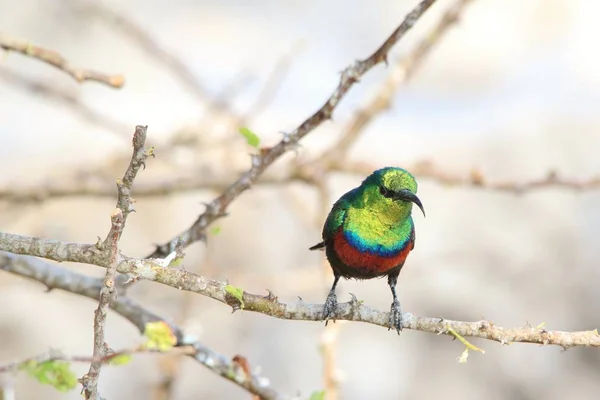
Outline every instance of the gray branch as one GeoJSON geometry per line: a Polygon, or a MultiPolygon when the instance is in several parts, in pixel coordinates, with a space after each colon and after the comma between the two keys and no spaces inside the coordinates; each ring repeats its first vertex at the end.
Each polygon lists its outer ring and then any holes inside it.
{"type": "MultiPolygon", "coordinates": [[[[193,347],[196,351],[190,357],[217,374],[265,400],[291,400],[292,396],[285,395],[270,387],[268,379],[252,373],[248,375],[235,361],[210,349],[194,338],[186,336],[184,332],[175,324],[149,311],[133,300],[124,296],[110,299],[110,308],[114,311],[128,320],[143,334],[147,323],[157,321],[163,321],[171,327],[176,337],[178,346],[188,345],[193,347]]],[[[0,253],[0,270],[15,274],[43,284],[47,287],[48,291],[58,289],[97,300],[103,284],[102,280],[77,273],[48,262],[30,257],[17,256],[5,253],[0,253]]]]}
{"type": "Polygon", "coordinates": [[[57,52],[40,46],[35,45],[29,41],[12,38],[0,33],[0,49],[7,51],[12,51],[17,52],[29,57],[36,59],[53,66],[58,69],[63,71],[69,75],[79,83],[87,81],[93,81],[101,83],[114,88],[121,88],[124,84],[124,78],[120,75],[113,75],[111,76],[91,70],[87,70],[73,67],[64,57],[57,52]]]}
{"type": "Polygon", "coordinates": [[[227,207],[240,195],[247,190],[254,184],[267,168],[288,151],[296,148],[299,141],[326,121],[330,120],[334,111],[340,102],[361,77],[378,64],[382,62],[387,63],[387,55],[391,48],[409,31],[436,0],[422,0],[405,18],[404,20],[376,51],[369,57],[363,60],[357,61],[342,72],[339,84],[323,105],[311,116],[299,125],[293,132],[284,134],[283,139],[274,147],[267,149],[259,155],[252,156],[251,168],[229,187],[218,197],[208,204],[206,209],[189,228],[166,243],[158,246],[149,257],[158,257],[163,258],[174,251],[177,245],[181,243],[186,247],[197,241],[204,239],[205,231],[208,226],[217,219],[225,215],[227,207]]]}
{"type": "MultiPolygon", "coordinates": [[[[322,321],[323,304],[311,304],[300,301],[293,303],[281,303],[271,292],[266,296],[249,293],[239,289],[242,297],[238,298],[231,294],[232,285],[228,293],[226,283],[181,270],[168,268],[162,259],[136,259],[121,255],[117,271],[128,275],[134,279],[142,279],[157,282],[178,289],[196,293],[230,305],[234,311],[241,309],[260,313],[282,319],[295,320],[322,321]]],[[[454,335],[447,328],[451,328],[458,334],[465,337],[476,337],[506,344],[516,342],[556,345],[566,348],[577,346],[585,346],[600,347],[600,335],[597,330],[576,332],[548,331],[542,328],[533,328],[528,326],[516,328],[504,328],[496,326],[493,322],[485,320],[470,322],[447,320],[441,318],[419,317],[409,313],[403,313],[403,328],[438,334],[454,335]]],[[[368,323],[388,328],[389,320],[389,313],[371,308],[355,300],[345,303],[339,303],[336,319],[368,323]]],[[[61,257],[61,261],[69,261],[93,263],[94,255],[89,252],[72,250],[75,248],[88,248],[92,245],[65,243],[66,249],[63,254],[68,257],[61,257]]],[[[18,235],[0,234],[0,250],[11,251],[11,236],[18,235]]],[[[44,239],[30,238],[37,246],[25,246],[25,248],[41,249],[47,254],[47,246],[43,245],[44,239]]],[[[61,249],[54,241],[50,241],[53,247],[61,249]]],[[[18,236],[21,242],[26,242],[26,238],[18,236]]]]}
{"type": "Polygon", "coordinates": [[[95,400],[99,398],[98,389],[98,383],[102,364],[101,359],[106,355],[108,347],[104,340],[107,313],[111,299],[116,293],[115,280],[116,272],[120,259],[118,244],[125,226],[128,215],[134,210],[131,194],[132,187],[140,167],[145,166],[145,162],[148,157],[153,155],[153,149],[148,150],[144,148],[147,135],[147,127],[137,125],[133,137],[133,151],[130,163],[122,179],[117,181],[118,194],[116,208],[111,215],[111,228],[104,242],[98,243],[95,247],[104,255],[107,269],[99,295],[99,303],[94,316],[94,344],[93,357],[95,361],[91,362],[88,373],[79,379],[84,389],[85,398],[95,400]]]}

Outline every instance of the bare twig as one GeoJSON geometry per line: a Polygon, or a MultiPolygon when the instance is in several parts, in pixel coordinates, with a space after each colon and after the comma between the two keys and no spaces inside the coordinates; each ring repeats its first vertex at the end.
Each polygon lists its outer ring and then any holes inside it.
{"type": "Polygon", "coordinates": [[[354,116],[344,127],[338,141],[315,160],[325,164],[329,161],[341,162],[346,156],[349,149],[372,120],[378,115],[390,107],[393,97],[399,87],[409,80],[425,58],[448,30],[456,23],[465,6],[473,0],[459,0],[445,13],[437,24],[418,44],[408,55],[399,59],[390,72],[388,77],[377,91],[376,95],[360,110],[354,116]]]}
{"type": "MultiPolygon", "coordinates": [[[[148,157],[154,157],[154,148],[147,149],[144,147],[147,135],[147,126],[138,125],[135,129],[132,142],[133,148],[133,152],[130,163],[122,179],[117,181],[118,195],[116,207],[120,209],[123,215],[123,227],[124,227],[127,217],[133,210],[133,201],[131,194],[133,183],[138,172],[141,167],[145,168],[145,162],[148,157]]],[[[121,229],[117,240],[120,238],[121,229]]]]}
{"type": "MultiPolygon", "coordinates": [[[[270,387],[268,379],[253,373],[249,376],[239,372],[232,360],[210,349],[192,337],[188,337],[179,327],[157,315],[150,312],[134,301],[124,296],[119,296],[111,299],[110,308],[131,322],[142,334],[145,330],[146,326],[149,322],[162,321],[169,325],[177,338],[177,346],[192,346],[195,352],[189,356],[213,372],[246,390],[266,400],[291,400],[292,397],[281,393],[270,387]]],[[[96,300],[103,285],[103,280],[83,275],[51,263],[31,257],[17,256],[0,252],[0,270],[15,274],[38,282],[46,286],[50,290],[58,289],[66,291],[96,300]]]]}
{"type": "MultiPolygon", "coordinates": [[[[127,217],[133,210],[132,204],[131,191],[134,180],[141,166],[145,166],[145,160],[153,154],[153,149],[146,150],[144,146],[146,141],[147,127],[138,125],[133,136],[133,152],[130,163],[122,179],[117,181],[118,194],[117,207],[111,215],[111,228],[105,240],[97,245],[98,249],[108,252],[107,269],[100,294],[99,304],[95,312],[94,323],[94,343],[93,358],[102,359],[106,354],[108,345],[104,342],[106,318],[110,301],[115,293],[115,277],[119,259],[118,243],[124,229],[127,217]]],[[[87,374],[80,380],[84,389],[85,398],[95,400],[99,397],[97,388],[102,362],[98,361],[93,361],[87,374]]]]}
{"type": "MultiPolygon", "coordinates": [[[[450,174],[440,167],[428,161],[422,161],[411,165],[402,165],[418,178],[427,179],[445,186],[454,187],[462,187],[519,194],[539,190],[555,188],[577,191],[591,191],[600,189],[600,176],[595,176],[585,179],[578,179],[562,177],[555,171],[549,171],[545,177],[531,180],[517,181],[492,181],[476,169],[463,175],[450,174]]],[[[0,187],[0,200],[21,204],[42,202],[65,197],[114,197],[113,181],[88,174],[73,177],[47,178],[43,184],[29,187],[14,185],[0,187]]],[[[151,182],[140,182],[136,184],[136,197],[157,197],[206,189],[219,192],[229,188],[225,182],[233,176],[233,172],[216,176],[197,174],[189,176],[177,176],[167,180],[159,180],[151,182]]],[[[290,170],[287,176],[279,177],[263,176],[255,184],[264,185],[281,185],[292,182],[305,182],[312,185],[319,174],[329,171],[367,176],[375,169],[381,167],[373,164],[353,161],[342,163],[327,161],[327,165],[310,163],[300,165],[290,170]]]]}
{"type": "MultiPolygon", "coordinates": [[[[0,188],[0,200],[21,204],[28,203],[35,203],[67,197],[114,197],[114,180],[104,176],[95,175],[95,171],[79,171],[71,176],[48,177],[40,185],[22,186],[11,184],[0,188]]],[[[230,186],[225,182],[235,178],[234,171],[225,171],[216,175],[199,173],[189,174],[172,177],[167,180],[155,180],[151,182],[136,182],[136,198],[163,196],[205,189],[221,192],[225,190],[230,186]]],[[[280,185],[290,181],[305,180],[305,177],[295,173],[294,176],[281,178],[269,177],[263,177],[260,181],[260,185],[280,185]]]]}
{"type": "Polygon", "coordinates": [[[331,118],[334,111],[342,99],[363,75],[379,63],[386,61],[387,54],[394,44],[408,32],[425,12],[436,0],[422,0],[398,27],[372,55],[365,60],[357,61],[342,72],[339,84],[323,106],[291,133],[285,134],[283,139],[275,146],[252,157],[252,167],[218,197],[208,204],[205,212],[186,230],[179,235],[163,245],[159,245],[150,256],[163,258],[174,250],[176,244],[182,242],[185,247],[204,238],[204,233],[207,226],[217,219],[225,215],[227,207],[241,194],[247,190],[261,175],[269,166],[290,149],[294,149],[300,140],[323,123],[331,118]]]}
{"type": "Polygon", "coordinates": [[[99,357],[79,355],[71,355],[63,353],[62,351],[54,350],[21,360],[2,365],[0,365],[0,373],[11,372],[15,372],[28,363],[42,363],[52,361],[61,361],[72,362],[108,364],[112,361],[121,356],[143,353],[158,353],[166,355],[172,354],[187,355],[193,355],[195,352],[192,347],[183,346],[181,347],[174,347],[166,351],[161,351],[157,349],[153,349],[143,345],[131,348],[118,350],[120,351],[109,352],[104,355],[99,357]]]}
{"type": "Polygon", "coordinates": [[[75,68],[68,63],[66,59],[56,52],[39,46],[34,45],[30,42],[18,39],[11,38],[0,33],[0,48],[6,51],[11,51],[18,52],[30,57],[37,59],[53,66],[63,71],[73,77],[77,82],[81,83],[85,81],[95,81],[114,88],[121,88],[124,84],[124,77],[120,75],[114,75],[110,76],[94,71],[75,68]]]}
{"type": "MultiPolygon", "coordinates": [[[[470,173],[462,175],[453,174],[446,172],[435,164],[428,161],[421,161],[411,166],[407,167],[416,177],[421,178],[428,179],[445,186],[469,187],[495,191],[522,194],[530,191],[553,188],[559,188],[577,191],[592,190],[596,190],[600,189],[600,176],[596,176],[583,180],[578,180],[560,177],[556,171],[550,169],[544,178],[522,181],[524,182],[506,181],[489,181],[481,171],[477,169],[473,169],[470,173]]],[[[375,167],[367,163],[355,162],[347,162],[343,164],[334,162],[330,166],[331,170],[362,175],[367,175],[371,173],[375,167]]]]}
{"type": "MultiPolygon", "coordinates": [[[[118,272],[140,279],[157,282],[177,289],[197,293],[231,306],[235,310],[242,309],[260,313],[282,319],[295,320],[322,321],[323,304],[308,304],[301,301],[294,303],[280,303],[275,295],[263,296],[249,293],[240,289],[234,291],[242,294],[239,299],[231,294],[231,287],[226,283],[195,274],[182,270],[167,268],[168,263],[159,259],[136,259],[119,255],[118,272]]],[[[596,330],[590,331],[570,332],[537,330],[529,328],[502,328],[489,321],[466,322],[416,316],[406,312],[403,316],[403,328],[439,334],[450,334],[444,330],[448,323],[459,335],[467,337],[476,337],[504,343],[518,342],[557,345],[562,347],[583,346],[600,347],[600,335],[596,330]]],[[[95,245],[70,243],[4,233],[0,233],[0,250],[21,254],[47,258],[57,261],[66,261],[87,263],[107,268],[106,262],[91,250],[95,245]]],[[[337,320],[344,320],[368,323],[388,328],[389,322],[389,313],[370,308],[355,300],[347,303],[339,304],[337,320]]]]}
{"type": "Polygon", "coordinates": [[[102,363],[101,361],[108,351],[108,345],[104,342],[107,311],[108,310],[110,301],[116,291],[114,281],[116,273],[118,254],[118,241],[124,225],[124,215],[120,208],[116,208],[111,216],[111,229],[108,237],[102,245],[107,247],[110,252],[108,263],[109,263],[100,293],[98,306],[94,314],[94,339],[93,358],[97,361],[92,361],[88,373],[81,378],[80,381],[84,390],[86,400],[95,400],[99,398],[98,389],[98,381],[102,363]]]}

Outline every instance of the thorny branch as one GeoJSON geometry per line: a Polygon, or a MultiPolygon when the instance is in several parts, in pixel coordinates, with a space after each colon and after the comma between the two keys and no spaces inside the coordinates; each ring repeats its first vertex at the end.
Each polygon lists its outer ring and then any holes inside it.
{"type": "MultiPolygon", "coordinates": [[[[94,354],[85,385],[87,398],[96,398],[99,367],[94,367],[106,354],[103,331],[107,307],[111,308],[127,318],[142,331],[146,323],[153,320],[162,320],[125,297],[114,298],[115,285],[114,276],[116,271],[138,278],[157,282],[176,288],[204,295],[231,306],[234,311],[241,308],[283,319],[321,321],[323,305],[300,302],[293,304],[280,302],[271,292],[267,297],[243,292],[239,298],[231,294],[225,283],[183,271],[168,269],[166,260],[135,259],[120,255],[117,245],[127,216],[131,209],[131,184],[143,160],[138,165],[129,177],[136,155],[135,150],[128,172],[118,185],[119,195],[118,207],[111,216],[111,230],[106,240],[95,245],[71,243],[0,233],[0,249],[20,254],[26,254],[62,261],[73,261],[95,264],[108,269],[104,281],[86,277],[30,257],[21,257],[0,253],[0,269],[36,280],[47,285],[49,289],[58,288],[96,299],[101,296],[95,320],[95,339],[94,354]],[[79,288],[74,287],[78,282],[86,282],[79,288]]],[[[421,2],[384,44],[366,60],[357,62],[343,72],[339,85],[324,105],[293,132],[285,135],[279,144],[252,158],[252,168],[209,205],[206,212],[184,233],[163,246],[159,246],[153,255],[163,257],[173,252],[180,237],[186,246],[201,239],[205,228],[217,218],[223,215],[231,202],[254,183],[267,167],[296,145],[299,140],[330,118],[338,103],[361,76],[378,63],[386,60],[388,51],[416,21],[435,0],[421,2]]],[[[502,328],[489,321],[466,322],[422,317],[404,313],[404,328],[439,334],[477,337],[506,344],[520,342],[557,345],[566,348],[573,346],[600,346],[600,336],[596,330],[576,332],[548,331],[540,327],[502,328]]],[[[459,3],[453,17],[453,10],[446,14],[437,30],[416,49],[412,59],[407,58],[393,70],[384,90],[354,121],[342,136],[341,147],[347,150],[359,130],[365,126],[374,115],[389,106],[393,89],[406,79],[437,37],[455,20],[458,8],[469,1],[464,0],[459,3]]],[[[259,378],[247,373],[246,364],[237,357],[230,361],[195,342],[185,338],[179,328],[174,327],[180,345],[192,345],[196,352],[191,356],[207,367],[262,398],[269,399],[289,398],[272,390],[259,378]],[[235,376],[231,376],[231,370],[237,371],[235,376]]],[[[480,172],[474,170],[468,178],[445,175],[430,164],[423,163],[414,167],[415,175],[429,177],[447,184],[458,184],[517,192],[549,186],[559,186],[575,189],[586,189],[600,187],[600,177],[581,183],[561,179],[551,172],[547,178],[522,185],[510,183],[488,183],[480,172]]],[[[388,313],[372,309],[355,300],[339,305],[338,319],[370,323],[387,327],[388,313]]],[[[349,166],[331,165],[333,170],[365,174],[364,165],[357,163],[349,166]]],[[[206,181],[189,181],[174,190],[188,190],[206,185],[206,181]]],[[[312,180],[301,172],[295,171],[286,180],[312,180]]],[[[164,193],[152,188],[146,192],[135,190],[140,196],[164,193]]],[[[50,195],[72,195],[67,192],[49,190],[50,195]]],[[[152,154],[142,151],[143,158],[152,154]]]]}
{"type": "MultiPolygon", "coordinates": [[[[545,177],[531,180],[526,180],[521,182],[515,181],[493,181],[488,178],[478,169],[472,169],[469,174],[462,175],[452,174],[445,171],[430,161],[421,161],[407,168],[416,176],[423,179],[429,179],[444,186],[468,187],[484,189],[492,191],[504,192],[516,194],[522,194],[530,191],[539,190],[547,188],[558,188],[567,189],[575,191],[592,190],[596,190],[600,189],[600,176],[596,176],[583,180],[579,180],[561,177],[555,170],[549,170],[545,177]]],[[[369,175],[373,170],[373,166],[367,163],[355,162],[351,162],[344,165],[339,165],[335,163],[331,166],[331,170],[362,175],[369,175]]]]}
{"type": "MultiPolygon", "coordinates": [[[[561,176],[555,171],[551,170],[543,177],[531,180],[515,181],[495,181],[487,177],[477,168],[463,175],[449,173],[434,163],[425,160],[404,167],[413,173],[417,178],[430,180],[445,186],[454,187],[465,187],[517,194],[538,190],[556,188],[578,191],[600,190],[600,176],[595,176],[585,179],[575,179],[561,176]]],[[[41,202],[66,197],[109,197],[114,195],[114,190],[110,188],[112,182],[92,176],[78,176],[75,181],[56,179],[50,179],[42,185],[33,187],[0,187],[0,200],[21,204],[41,202]]],[[[136,198],[161,196],[205,189],[221,192],[229,187],[222,182],[234,177],[229,174],[214,176],[199,174],[191,176],[179,176],[165,181],[161,180],[136,184],[136,198]]],[[[310,162],[297,166],[289,171],[288,176],[278,177],[264,176],[255,184],[262,185],[279,185],[294,182],[314,183],[317,175],[329,171],[367,176],[377,167],[366,162],[346,161],[343,165],[327,158],[328,166],[323,166],[310,162]]]]}
{"type": "Polygon", "coordinates": [[[63,71],[68,74],[78,82],[81,83],[85,81],[95,81],[114,88],[121,88],[124,84],[124,77],[120,75],[114,75],[110,76],[94,71],[75,68],[69,64],[67,60],[57,52],[35,45],[30,42],[13,38],[0,34],[0,49],[7,51],[12,51],[22,53],[23,55],[38,59],[63,71]]]}
{"type": "Polygon", "coordinates": [[[390,107],[393,97],[399,87],[410,79],[425,58],[448,30],[457,22],[459,16],[463,10],[472,0],[458,0],[454,6],[447,10],[437,24],[417,45],[411,52],[397,61],[392,68],[387,78],[382,84],[373,98],[361,109],[355,115],[345,126],[337,142],[313,162],[322,163],[321,168],[327,168],[331,162],[343,163],[349,149],[372,120],[390,107]]]}
{"type": "Polygon", "coordinates": [[[150,257],[159,257],[163,258],[174,251],[176,245],[181,242],[185,248],[195,242],[204,238],[204,233],[207,226],[217,219],[225,215],[226,210],[230,203],[249,188],[260,176],[266,169],[287,151],[296,147],[299,140],[311,132],[323,123],[331,118],[334,111],[342,99],[359,80],[362,76],[376,65],[386,61],[388,50],[414,26],[417,21],[436,0],[423,0],[408,14],[404,20],[385,42],[368,58],[361,61],[357,61],[342,72],[338,86],[320,109],[307,119],[297,128],[293,132],[284,134],[283,139],[275,146],[263,152],[259,155],[253,155],[251,161],[252,167],[218,197],[208,204],[206,210],[188,229],[166,243],[157,247],[150,257]]]}
{"type": "MultiPolygon", "coordinates": [[[[104,342],[105,334],[106,317],[110,302],[116,291],[115,278],[119,260],[119,254],[118,243],[123,232],[128,215],[133,211],[133,201],[131,194],[133,183],[140,167],[145,166],[145,161],[148,157],[153,155],[153,149],[146,150],[144,146],[147,135],[147,127],[137,125],[133,137],[133,152],[130,163],[122,179],[117,180],[118,194],[116,208],[111,215],[111,228],[105,240],[96,244],[96,249],[105,254],[107,269],[99,296],[99,303],[94,315],[94,345],[93,356],[95,360],[101,360],[106,354],[108,345],[104,342]]],[[[80,381],[84,389],[85,398],[95,400],[99,397],[98,392],[98,382],[102,361],[92,361],[88,373],[80,381]]]]}
{"type": "Polygon", "coordinates": [[[11,372],[16,372],[23,366],[31,362],[38,363],[42,363],[50,361],[82,362],[108,364],[120,356],[137,354],[142,353],[158,353],[166,355],[172,354],[183,355],[193,355],[193,348],[185,346],[177,347],[165,352],[155,349],[148,348],[142,345],[132,348],[107,353],[101,357],[77,355],[70,355],[66,354],[61,351],[54,350],[21,360],[2,365],[0,365],[0,373],[11,372]]]}
{"type": "Polygon", "coordinates": [[[120,209],[115,209],[111,216],[111,230],[107,239],[101,246],[108,246],[109,252],[108,267],[99,296],[99,303],[97,308],[94,313],[94,338],[93,357],[95,361],[91,362],[88,373],[80,379],[85,395],[86,400],[95,400],[100,398],[98,392],[98,384],[99,376],[102,364],[100,360],[104,357],[108,350],[108,345],[104,342],[107,311],[109,307],[110,300],[115,293],[114,279],[116,274],[116,264],[118,252],[118,239],[124,223],[124,215],[120,209]]]}
{"type": "MultiPolygon", "coordinates": [[[[181,328],[146,309],[130,298],[124,296],[112,297],[109,304],[111,309],[128,320],[143,334],[148,323],[162,320],[170,326],[177,339],[177,346],[191,346],[194,350],[190,357],[210,370],[235,384],[265,400],[277,400],[292,399],[292,397],[281,393],[270,387],[269,379],[252,372],[248,374],[239,367],[236,362],[218,353],[207,347],[194,338],[186,335],[181,328]]],[[[17,256],[5,253],[0,253],[0,270],[15,274],[40,283],[46,286],[49,291],[56,289],[62,290],[96,300],[103,285],[103,280],[80,274],[51,263],[31,257],[17,256]]]]}
{"type": "MultiPolygon", "coordinates": [[[[186,271],[168,268],[165,260],[153,259],[136,259],[119,255],[118,272],[140,279],[157,282],[177,289],[196,293],[229,305],[235,310],[252,311],[282,319],[295,320],[322,321],[323,304],[310,304],[300,301],[293,303],[282,303],[271,291],[267,297],[242,291],[240,298],[235,297],[226,288],[232,289],[228,284],[186,271]]],[[[438,334],[449,334],[444,327],[451,326],[460,336],[482,338],[506,344],[516,342],[556,345],[566,348],[576,346],[585,346],[600,347],[600,335],[597,330],[574,332],[550,331],[528,327],[518,328],[500,328],[490,321],[465,322],[426,317],[419,317],[406,312],[403,316],[403,328],[438,334]]],[[[60,242],[52,240],[0,233],[0,250],[21,254],[48,258],[57,261],[79,262],[98,265],[107,269],[106,263],[98,262],[97,256],[89,251],[93,245],[60,242]]],[[[354,299],[339,305],[336,319],[368,323],[388,328],[389,320],[389,313],[371,308],[354,299]]]]}
{"type": "MultiPolygon", "coordinates": [[[[367,176],[376,166],[345,160],[345,154],[357,138],[359,133],[380,113],[386,110],[390,105],[394,91],[409,79],[433,46],[456,21],[462,10],[471,0],[460,0],[447,11],[429,34],[406,56],[400,59],[394,66],[389,76],[377,93],[349,122],[342,131],[340,138],[330,149],[315,159],[295,166],[286,177],[275,178],[264,176],[252,184],[282,184],[295,181],[315,182],[315,174],[330,171],[356,174],[367,176]]],[[[429,179],[446,186],[462,186],[520,194],[530,191],[554,187],[578,191],[585,190],[597,190],[600,186],[600,176],[595,176],[582,180],[578,180],[561,176],[555,171],[549,171],[546,177],[524,181],[492,181],[476,168],[465,174],[450,174],[427,159],[406,167],[419,178],[429,179]]],[[[56,198],[76,196],[85,196],[102,197],[113,196],[112,180],[94,176],[81,174],[68,179],[47,179],[43,185],[32,187],[20,187],[13,184],[0,189],[0,200],[22,203],[27,202],[40,202],[56,198]]],[[[167,181],[162,180],[146,183],[137,183],[136,188],[136,197],[157,196],[206,189],[222,192],[229,188],[225,183],[236,178],[230,174],[215,176],[204,174],[194,174],[190,176],[176,176],[167,181]]],[[[285,57],[276,71],[287,65],[289,57],[285,57]]],[[[123,131],[120,126],[115,131],[123,131]]],[[[279,72],[275,75],[279,78],[279,72]]]]}

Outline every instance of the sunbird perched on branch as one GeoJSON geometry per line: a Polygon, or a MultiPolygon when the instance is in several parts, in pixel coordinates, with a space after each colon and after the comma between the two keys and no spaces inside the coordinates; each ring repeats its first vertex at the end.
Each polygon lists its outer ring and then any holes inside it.
{"type": "Polygon", "coordinates": [[[337,301],[335,290],[340,278],[369,279],[386,276],[393,296],[390,317],[390,329],[395,328],[399,334],[402,329],[402,311],[395,289],[400,271],[404,264],[410,251],[414,249],[415,241],[415,228],[411,213],[414,202],[426,216],[420,199],[416,196],[417,183],[414,177],[406,170],[395,167],[387,167],[375,171],[363,181],[361,185],[343,195],[333,206],[326,220],[322,233],[323,241],[309,250],[324,250],[334,274],[334,281],[325,303],[323,317],[327,323],[329,319],[335,320],[337,301]]]}

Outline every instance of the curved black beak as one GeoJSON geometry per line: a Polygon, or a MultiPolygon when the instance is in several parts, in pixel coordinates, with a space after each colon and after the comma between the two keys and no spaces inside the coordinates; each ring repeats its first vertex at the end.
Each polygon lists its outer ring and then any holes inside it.
{"type": "Polygon", "coordinates": [[[399,191],[395,192],[393,196],[395,200],[409,201],[417,205],[420,209],[425,217],[425,212],[422,204],[420,200],[415,194],[408,190],[404,189],[399,191]]]}

